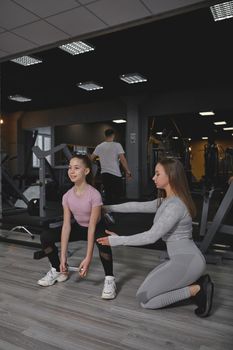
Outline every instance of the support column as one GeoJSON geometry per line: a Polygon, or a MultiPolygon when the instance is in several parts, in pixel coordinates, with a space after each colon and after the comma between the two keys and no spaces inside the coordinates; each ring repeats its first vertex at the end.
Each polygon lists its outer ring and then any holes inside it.
{"type": "Polygon", "coordinates": [[[22,126],[22,121],[23,113],[19,115],[19,116],[17,119],[17,126],[16,124],[17,130],[17,158],[17,173],[20,174],[24,174],[25,170],[25,159],[24,140],[24,136],[22,126]]]}
{"type": "Polygon", "coordinates": [[[145,117],[141,115],[141,122],[140,126],[141,132],[141,159],[140,163],[141,169],[141,195],[147,195],[148,193],[148,183],[149,179],[148,172],[148,117],[145,117]]]}
{"type": "Polygon", "coordinates": [[[139,105],[137,99],[128,99],[127,104],[127,115],[126,138],[126,156],[130,169],[132,173],[132,179],[126,181],[126,194],[127,198],[132,199],[138,199],[140,196],[140,182],[141,178],[140,165],[139,161],[140,159],[140,145],[139,128],[140,122],[139,105]]]}
{"type": "MultiPolygon", "coordinates": [[[[2,158],[1,140],[1,122],[0,125],[0,221],[2,218],[2,209],[3,211],[2,206],[2,170],[1,166],[2,158]]],[[[0,117],[1,119],[1,115],[0,113],[0,117]]]]}

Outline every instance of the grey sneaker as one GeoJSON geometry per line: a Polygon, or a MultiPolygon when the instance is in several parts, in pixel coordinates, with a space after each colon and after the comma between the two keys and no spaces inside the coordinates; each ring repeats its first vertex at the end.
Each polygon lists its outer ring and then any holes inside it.
{"type": "Polygon", "coordinates": [[[52,267],[44,277],[39,280],[38,281],[37,283],[41,286],[50,286],[54,284],[56,282],[63,282],[67,280],[68,278],[68,274],[63,273],[59,272],[57,272],[55,268],[52,267]]]}
{"type": "Polygon", "coordinates": [[[102,292],[102,299],[114,299],[116,296],[116,288],[115,277],[111,276],[106,276],[105,278],[103,291],[102,292]]]}

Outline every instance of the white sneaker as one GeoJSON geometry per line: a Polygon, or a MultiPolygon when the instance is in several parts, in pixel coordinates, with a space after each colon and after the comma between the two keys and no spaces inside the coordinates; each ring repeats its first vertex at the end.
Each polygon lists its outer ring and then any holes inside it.
{"type": "Polygon", "coordinates": [[[63,282],[68,279],[68,274],[60,273],[62,272],[57,272],[55,268],[52,267],[44,277],[39,280],[38,281],[37,283],[42,286],[50,286],[54,284],[56,282],[63,282]]]}
{"type": "Polygon", "coordinates": [[[114,299],[116,296],[116,288],[115,277],[111,276],[106,276],[105,278],[103,291],[102,292],[102,299],[114,299]]]}

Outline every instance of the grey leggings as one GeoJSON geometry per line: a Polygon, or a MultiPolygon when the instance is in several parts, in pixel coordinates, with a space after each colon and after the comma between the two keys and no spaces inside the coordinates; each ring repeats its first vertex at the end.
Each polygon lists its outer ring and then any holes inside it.
{"type": "Polygon", "coordinates": [[[169,260],[161,264],[150,272],[138,290],[136,295],[142,307],[150,309],[158,309],[191,297],[189,288],[188,286],[194,283],[204,272],[206,265],[204,257],[193,241],[188,239],[183,239],[167,243],[167,247],[169,260]]]}

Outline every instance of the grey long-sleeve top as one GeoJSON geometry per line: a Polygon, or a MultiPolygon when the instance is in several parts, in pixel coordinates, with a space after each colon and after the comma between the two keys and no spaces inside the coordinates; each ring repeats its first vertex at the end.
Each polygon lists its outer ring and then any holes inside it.
{"type": "Polygon", "coordinates": [[[143,245],[151,244],[162,238],[165,242],[174,241],[186,238],[191,239],[192,237],[192,219],[183,201],[177,196],[167,198],[163,199],[161,204],[158,208],[158,199],[146,202],[130,202],[117,205],[111,205],[105,206],[106,210],[115,212],[132,213],[140,212],[143,213],[156,213],[154,218],[152,227],[147,231],[129,236],[119,236],[117,235],[109,236],[109,241],[111,246],[126,245],[138,246],[143,245]]]}

